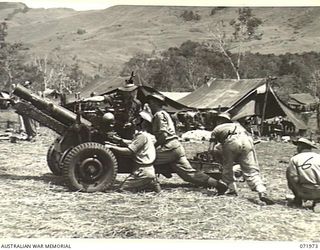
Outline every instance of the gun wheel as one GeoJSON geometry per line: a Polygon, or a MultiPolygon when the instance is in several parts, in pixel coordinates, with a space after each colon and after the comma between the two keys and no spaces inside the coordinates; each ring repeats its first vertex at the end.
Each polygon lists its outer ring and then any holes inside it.
{"type": "Polygon", "coordinates": [[[54,149],[54,142],[49,148],[47,154],[47,163],[49,168],[53,174],[58,176],[62,176],[62,169],[60,163],[61,154],[54,149]]]}
{"type": "Polygon", "coordinates": [[[67,184],[71,190],[75,191],[92,192],[103,191],[111,187],[115,180],[117,173],[117,161],[113,153],[103,145],[98,143],[88,142],[79,145],[70,150],[62,161],[63,175],[67,184]]]}

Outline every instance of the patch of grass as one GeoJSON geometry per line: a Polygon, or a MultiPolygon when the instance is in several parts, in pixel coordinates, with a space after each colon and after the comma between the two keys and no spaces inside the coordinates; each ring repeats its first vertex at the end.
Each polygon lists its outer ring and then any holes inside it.
{"type": "MultiPolygon", "coordinates": [[[[196,187],[183,181],[175,175],[170,180],[162,176],[159,179],[163,190],[161,194],[149,193],[119,193],[112,190],[92,194],[76,192],[71,192],[64,186],[62,178],[51,174],[46,164],[46,153],[49,146],[54,139],[55,134],[41,127],[41,133],[35,142],[19,142],[14,144],[7,142],[0,142],[0,194],[2,198],[2,203],[0,207],[0,233],[3,238],[79,238],[112,239],[116,238],[153,239],[202,239],[223,240],[314,241],[319,239],[318,230],[320,215],[313,213],[309,208],[299,209],[290,208],[286,206],[285,195],[288,191],[286,186],[285,173],[286,164],[281,162],[288,160],[295,150],[294,145],[275,142],[262,142],[256,146],[261,167],[261,171],[271,197],[277,202],[275,206],[265,206],[260,203],[256,193],[250,191],[245,183],[239,183],[239,197],[216,196],[214,190],[196,187]]],[[[185,149],[189,157],[197,152],[207,148],[209,142],[185,142],[185,149]]],[[[126,174],[118,174],[116,186],[125,178],[126,174]]]]}

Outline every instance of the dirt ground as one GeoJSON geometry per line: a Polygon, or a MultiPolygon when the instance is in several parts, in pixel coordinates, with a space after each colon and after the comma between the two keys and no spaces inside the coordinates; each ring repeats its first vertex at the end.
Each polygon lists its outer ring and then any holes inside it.
{"type": "MultiPolygon", "coordinates": [[[[0,216],[0,238],[79,238],[112,239],[116,238],[153,239],[200,239],[223,240],[293,241],[319,241],[319,229],[320,215],[313,212],[308,205],[302,209],[288,207],[284,196],[289,192],[286,186],[285,173],[286,163],[280,163],[288,160],[295,150],[294,146],[288,143],[272,142],[263,142],[257,145],[258,156],[260,161],[262,174],[271,197],[277,202],[272,206],[265,206],[258,201],[257,194],[249,190],[245,183],[239,183],[239,197],[215,196],[214,190],[195,187],[190,184],[184,182],[176,176],[170,179],[159,177],[163,190],[161,194],[147,193],[135,194],[131,193],[120,193],[112,191],[93,193],[70,192],[64,185],[61,177],[57,177],[51,174],[46,164],[46,152],[56,135],[48,129],[41,128],[40,133],[35,142],[19,141],[15,144],[5,140],[0,141],[0,193],[1,197],[0,216]]],[[[185,146],[189,156],[206,148],[206,143],[193,143],[187,142],[185,146]]],[[[118,175],[117,180],[123,179],[126,175],[118,175]]]]}

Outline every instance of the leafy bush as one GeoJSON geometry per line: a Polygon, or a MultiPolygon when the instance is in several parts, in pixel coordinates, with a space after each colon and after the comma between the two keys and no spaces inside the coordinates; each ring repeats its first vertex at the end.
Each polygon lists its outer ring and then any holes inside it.
{"type": "Polygon", "coordinates": [[[210,16],[212,16],[216,14],[217,12],[218,11],[226,8],[228,7],[215,7],[211,9],[210,16]]]}
{"type": "Polygon", "coordinates": [[[194,32],[203,33],[203,31],[199,28],[190,28],[189,30],[190,32],[194,32]]]}
{"type": "Polygon", "coordinates": [[[210,16],[212,16],[216,14],[216,8],[212,8],[214,9],[211,9],[210,16]]]}
{"type": "Polygon", "coordinates": [[[87,33],[86,32],[86,30],[81,28],[80,27],[77,31],[77,34],[80,35],[87,33]]]}
{"type": "Polygon", "coordinates": [[[182,18],[186,21],[193,21],[193,20],[197,21],[201,19],[201,16],[199,14],[192,12],[194,11],[189,11],[185,10],[181,15],[182,18]]]}

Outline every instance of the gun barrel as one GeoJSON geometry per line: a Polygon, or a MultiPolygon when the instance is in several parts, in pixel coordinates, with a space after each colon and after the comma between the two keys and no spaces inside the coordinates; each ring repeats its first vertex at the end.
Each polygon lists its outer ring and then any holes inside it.
{"type": "MultiPolygon", "coordinates": [[[[67,126],[74,124],[77,118],[77,114],[76,114],[69,110],[52,102],[41,97],[33,93],[22,85],[18,84],[15,89],[14,88],[13,94],[17,96],[23,100],[26,101],[30,103],[35,107],[44,113],[50,116],[63,124],[67,126]]],[[[85,125],[89,126],[93,125],[87,120],[82,118],[81,123],[85,125]]]]}

